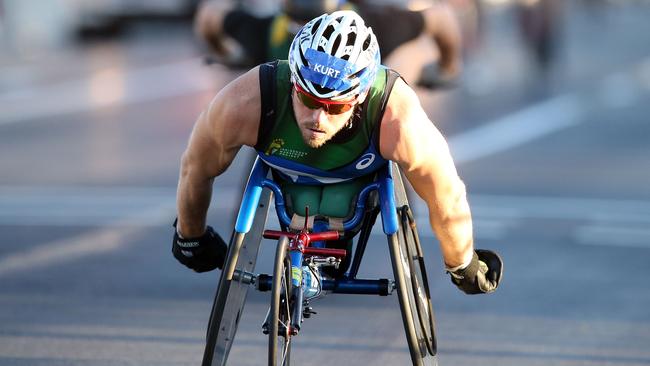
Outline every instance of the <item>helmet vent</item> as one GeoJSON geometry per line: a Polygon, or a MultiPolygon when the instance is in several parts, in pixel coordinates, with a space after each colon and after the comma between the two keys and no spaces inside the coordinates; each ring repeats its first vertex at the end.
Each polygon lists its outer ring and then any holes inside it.
{"type": "Polygon", "coordinates": [[[341,42],[341,38],[342,38],[340,34],[338,34],[335,39],[333,45],[332,49],[334,50],[338,50],[339,46],[341,42]]]}
{"type": "Polygon", "coordinates": [[[348,36],[346,44],[346,46],[354,46],[354,45],[356,41],[356,33],[350,33],[348,36]]]}
{"type": "Polygon", "coordinates": [[[368,34],[363,44],[362,48],[364,51],[368,49],[371,43],[372,39],[371,34],[368,34]]]}
{"type": "Polygon", "coordinates": [[[322,21],[322,17],[321,19],[318,19],[314,24],[311,29],[311,33],[313,37],[314,36],[318,30],[322,21]]]}
{"type": "Polygon", "coordinates": [[[335,31],[336,30],[334,26],[330,24],[324,31],[322,35],[325,39],[329,39],[331,36],[335,31]]]}
{"type": "Polygon", "coordinates": [[[312,84],[314,88],[318,93],[323,94],[327,94],[331,92],[332,92],[333,89],[328,88],[324,87],[319,86],[321,85],[316,84],[312,84]]]}
{"type": "Polygon", "coordinates": [[[305,56],[303,52],[302,51],[300,52],[299,53],[301,61],[302,66],[303,65],[307,65],[309,64],[308,61],[305,56]]]}

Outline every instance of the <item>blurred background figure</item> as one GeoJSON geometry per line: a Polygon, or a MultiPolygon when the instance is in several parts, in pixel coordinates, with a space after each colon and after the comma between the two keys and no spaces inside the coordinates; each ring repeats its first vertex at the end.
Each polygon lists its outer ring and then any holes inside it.
{"type": "Polygon", "coordinates": [[[543,71],[547,71],[557,56],[559,51],[562,26],[562,0],[518,0],[516,7],[516,19],[524,45],[534,63],[543,71]]]}
{"type": "Polygon", "coordinates": [[[195,22],[196,33],[214,50],[217,61],[234,67],[247,67],[275,59],[286,59],[291,41],[301,26],[309,20],[323,13],[330,13],[338,9],[352,9],[358,12],[378,36],[383,63],[399,71],[406,80],[428,86],[448,84],[457,78],[461,71],[462,40],[460,26],[452,9],[444,2],[409,4],[399,2],[379,3],[367,1],[311,0],[281,0],[279,12],[272,14],[258,14],[245,2],[227,2],[215,0],[207,0],[199,6],[195,22]],[[426,74],[422,75],[424,65],[429,65],[426,74]]]}

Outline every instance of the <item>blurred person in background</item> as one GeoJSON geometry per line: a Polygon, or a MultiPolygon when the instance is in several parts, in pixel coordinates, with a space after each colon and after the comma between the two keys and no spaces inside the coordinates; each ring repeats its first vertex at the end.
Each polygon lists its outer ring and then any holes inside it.
{"type": "MultiPolygon", "coordinates": [[[[488,250],[474,250],[471,215],[464,184],[458,174],[444,137],[426,115],[414,90],[394,71],[382,65],[376,36],[357,13],[347,10],[322,15],[308,22],[293,39],[287,60],[274,61],[255,67],[221,89],[197,120],[182,159],[177,194],[178,219],[173,235],[172,251],[178,261],[197,272],[204,272],[223,267],[228,245],[205,221],[211,200],[214,179],[225,172],[242,146],[254,147],[259,157],[273,168],[274,176],[282,188],[286,202],[291,202],[288,214],[306,215],[305,207],[309,207],[309,214],[337,218],[348,217],[358,191],[373,180],[377,171],[389,161],[396,162],[429,210],[429,222],[439,241],[442,255],[452,282],[464,292],[471,294],[488,293],[496,290],[501,278],[502,262],[497,254],[488,250]]],[[[326,245],[351,250],[352,238],[345,238],[326,245]]],[[[350,264],[344,262],[333,276],[344,274],[350,264]]]]}
{"type": "Polygon", "coordinates": [[[195,31],[200,38],[205,40],[215,54],[216,61],[234,67],[249,67],[272,60],[285,58],[293,37],[306,21],[322,14],[341,9],[355,10],[373,30],[379,40],[379,45],[386,64],[395,69],[410,83],[429,87],[444,86],[454,82],[460,74],[462,65],[462,40],[460,27],[454,13],[445,1],[436,2],[416,11],[394,4],[373,5],[365,1],[317,0],[282,0],[281,11],[273,15],[259,16],[243,5],[215,0],[206,0],[199,5],[195,21],[195,31]]]}
{"type": "Polygon", "coordinates": [[[516,4],[516,13],[519,30],[527,51],[532,57],[534,63],[541,71],[545,72],[549,70],[557,56],[561,33],[562,4],[561,0],[519,0],[516,4]]]}

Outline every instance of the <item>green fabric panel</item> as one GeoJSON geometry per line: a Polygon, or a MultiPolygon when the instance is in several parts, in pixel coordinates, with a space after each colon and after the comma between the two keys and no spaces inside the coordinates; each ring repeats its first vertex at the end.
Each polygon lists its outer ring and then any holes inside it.
{"type": "Polygon", "coordinates": [[[330,217],[342,218],[353,214],[354,204],[356,201],[356,196],[372,179],[364,177],[347,182],[327,185],[323,187],[323,190],[320,205],[320,214],[330,217]]]}
{"type": "Polygon", "coordinates": [[[293,211],[289,210],[288,212],[290,215],[294,213],[305,217],[305,207],[309,207],[309,215],[315,215],[319,214],[322,191],[323,186],[296,185],[296,184],[287,183],[282,185],[282,188],[285,198],[290,197],[291,204],[293,211]]]}
{"type": "Polygon", "coordinates": [[[287,181],[281,182],[281,186],[285,197],[291,197],[293,211],[288,214],[296,213],[301,216],[305,216],[305,207],[308,206],[310,215],[321,215],[336,218],[344,218],[353,215],[353,205],[356,201],[356,197],[361,190],[367,185],[373,181],[373,176],[369,175],[351,181],[320,186],[315,186],[294,184],[287,181]]]}

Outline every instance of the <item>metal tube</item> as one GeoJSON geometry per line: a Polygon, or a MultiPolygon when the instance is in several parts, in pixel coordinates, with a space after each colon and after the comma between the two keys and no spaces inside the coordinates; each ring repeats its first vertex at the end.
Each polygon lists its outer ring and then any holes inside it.
{"type": "Polygon", "coordinates": [[[330,291],[334,293],[368,295],[375,295],[386,296],[392,293],[393,289],[393,281],[386,279],[373,280],[361,279],[343,279],[339,280],[322,280],[322,289],[325,291],[330,291]]]}

